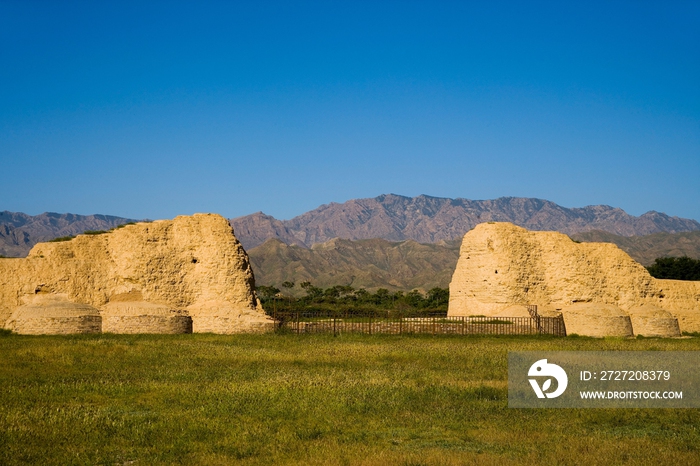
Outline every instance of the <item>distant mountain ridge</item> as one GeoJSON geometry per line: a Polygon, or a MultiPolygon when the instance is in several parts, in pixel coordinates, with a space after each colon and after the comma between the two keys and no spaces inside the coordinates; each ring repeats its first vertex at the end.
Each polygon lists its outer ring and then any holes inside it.
{"type": "MultiPolygon", "coordinates": [[[[664,233],[700,231],[700,222],[651,211],[637,217],[628,214],[621,209],[608,206],[591,206],[580,208],[566,208],[549,201],[539,199],[507,197],[491,200],[476,200],[440,198],[423,195],[412,198],[388,193],[377,197],[323,205],[290,220],[279,220],[262,212],[231,219],[235,234],[248,251],[273,237],[289,245],[298,245],[306,248],[338,238],[356,240],[381,238],[391,242],[412,241],[427,244],[459,239],[477,224],[488,221],[508,221],[531,230],[553,230],[571,235],[593,231],[627,237],[664,233]]],[[[106,230],[134,220],[115,216],[45,213],[35,216],[5,211],[0,213],[0,255],[15,257],[25,256],[34,244],[58,237],[78,234],[88,230],[106,230]]]]}
{"type": "Polygon", "coordinates": [[[21,257],[26,256],[32,246],[38,242],[47,241],[59,237],[79,234],[89,230],[108,230],[122,224],[137,220],[105,215],[90,215],[86,216],[73,214],[43,213],[36,216],[31,216],[23,213],[4,211],[0,213],[0,254],[9,257],[21,257]]]}
{"type": "MultiPolygon", "coordinates": [[[[299,284],[306,281],[323,288],[339,285],[349,285],[355,288],[401,290],[419,289],[425,291],[435,287],[447,288],[458,259],[461,241],[442,242],[435,244],[422,244],[414,241],[392,242],[383,239],[349,240],[336,238],[325,243],[318,243],[310,248],[294,245],[288,245],[278,239],[271,239],[263,244],[248,251],[258,285],[271,285],[279,287],[287,280],[299,284]]],[[[290,293],[303,296],[301,288],[297,286],[290,293]]]]}
{"type": "Polygon", "coordinates": [[[627,214],[623,209],[602,205],[573,208],[565,208],[547,200],[528,198],[505,197],[492,200],[475,200],[442,198],[422,195],[413,198],[392,194],[386,194],[374,198],[356,199],[341,203],[327,204],[289,220],[279,220],[262,212],[231,219],[236,235],[246,249],[256,247],[272,237],[288,244],[309,247],[318,243],[324,243],[334,238],[341,238],[354,240],[380,238],[390,241],[412,240],[421,243],[435,243],[459,238],[479,223],[490,221],[507,221],[531,230],[544,230],[559,231],[569,235],[594,230],[602,231],[620,236],[638,236],[664,232],[669,233],[700,230],[700,222],[651,211],[637,217],[627,214]]]}

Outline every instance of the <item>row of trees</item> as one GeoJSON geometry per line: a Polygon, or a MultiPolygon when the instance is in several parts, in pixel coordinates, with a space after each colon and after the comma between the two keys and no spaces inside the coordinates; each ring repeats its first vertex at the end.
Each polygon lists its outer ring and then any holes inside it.
{"type": "Polygon", "coordinates": [[[700,280],[700,260],[693,259],[688,257],[665,257],[656,259],[654,264],[646,268],[653,277],[663,279],[690,280],[700,280]]]}
{"type": "Polygon", "coordinates": [[[272,308],[278,311],[282,310],[301,311],[326,309],[335,310],[389,310],[407,313],[418,311],[442,311],[446,312],[449,299],[449,289],[434,288],[425,293],[415,290],[406,293],[401,291],[392,292],[383,288],[378,289],[374,292],[370,292],[362,288],[356,289],[350,286],[337,285],[325,289],[318,287],[307,281],[300,283],[299,287],[304,291],[305,295],[301,297],[295,297],[291,295],[297,284],[293,282],[286,281],[281,285],[285,292],[274,286],[257,286],[257,293],[268,313],[272,308]]]}

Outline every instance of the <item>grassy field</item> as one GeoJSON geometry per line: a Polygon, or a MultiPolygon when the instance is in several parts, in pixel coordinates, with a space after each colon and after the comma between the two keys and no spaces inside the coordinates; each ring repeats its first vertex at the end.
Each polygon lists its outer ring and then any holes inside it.
{"type": "Polygon", "coordinates": [[[0,336],[0,464],[106,464],[156,465],[161,464],[349,464],[381,465],[524,464],[700,464],[700,411],[687,409],[626,410],[578,409],[523,410],[507,408],[507,351],[513,350],[700,350],[700,338],[676,340],[494,337],[355,335],[197,335],[0,336]]]}

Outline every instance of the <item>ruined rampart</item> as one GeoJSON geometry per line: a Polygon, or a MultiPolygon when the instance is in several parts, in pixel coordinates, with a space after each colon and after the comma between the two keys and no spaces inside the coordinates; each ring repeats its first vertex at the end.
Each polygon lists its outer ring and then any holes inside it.
{"type": "Polygon", "coordinates": [[[535,304],[543,316],[561,312],[575,328],[583,328],[584,334],[601,336],[614,329],[614,334],[625,334],[626,321],[631,321],[634,333],[639,334],[641,329],[647,332],[664,332],[671,336],[673,326],[667,319],[677,319],[681,331],[700,332],[700,282],[688,282],[654,279],[641,264],[637,263],[615,245],[606,243],[576,243],[567,236],[556,232],[532,232],[508,223],[482,223],[464,236],[457,265],[450,287],[449,316],[472,315],[502,315],[505,310],[514,305],[535,304]],[[649,308],[640,310],[640,306],[654,306],[655,312],[649,308]]]}
{"type": "Polygon", "coordinates": [[[190,327],[195,332],[231,333],[266,330],[272,327],[272,321],[265,316],[254,293],[254,278],[247,255],[234,235],[228,221],[219,215],[196,214],[173,219],[128,225],[104,234],[82,235],[65,242],[38,243],[24,259],[0,259],[0,323],[21,332],[23,313],[50,318],[52,314],[64,312],[71,304],[90,307],[100,310],[103,330],[123,333],[185,333],[190,327]],[[38,295],[53,297],[38,299],[38,295]]]}

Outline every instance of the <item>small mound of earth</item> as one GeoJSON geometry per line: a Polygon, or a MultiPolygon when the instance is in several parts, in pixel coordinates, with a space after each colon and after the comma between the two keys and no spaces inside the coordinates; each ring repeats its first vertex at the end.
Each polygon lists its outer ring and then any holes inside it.
{"type": "Polygon", "coordinates": [[[568,335],[575,334],[596,337],[616,336],[621,337],[629,337],[633,336],[633,329],[630,316],[618,307],[610,304],[596,303],[575,303],[562,309],[562,313],[566,329],[568,335]]]}
{"type": "Polygon", "coordinates": [[[102,307],[102,331],[111,333],[132,334],[140,333],[161,334],[173,334],[192,333],[192,319],[185,310],[174,309],[170,306],[142,301],[117,300],[110,302],[102,307]]]}
{"type": "Polygon", "coordinates": [[[678,322],[670,313],[654,305],[643,305],[629,309],[629,313],[633,328],[635,334],[650,337],[677,337],[681,335],[678,322]]]}
{"type": "Polygon", "coordinates": [[[269,332],[274,330],[274,322],[266,316],[261,316],[260,313],[243,308],[235,308],[224,302],[210,301],[193,304],[187,308],[187,309],[192,318],[193,326],[193,332],[198,333],[215,333],[222,334],[245,333],[260,333],[269,332]]]}
{"type": "Polygon", "coordinates": [[[7,322],[6,327],[16,333],[23,334],[64,334],[101,333],[102,319],[98,309],[86,304],[72,302],[67,299],[65,295],[48,294],[46,295],[36,295],[29,304],[18,307],[7,322]]]}

